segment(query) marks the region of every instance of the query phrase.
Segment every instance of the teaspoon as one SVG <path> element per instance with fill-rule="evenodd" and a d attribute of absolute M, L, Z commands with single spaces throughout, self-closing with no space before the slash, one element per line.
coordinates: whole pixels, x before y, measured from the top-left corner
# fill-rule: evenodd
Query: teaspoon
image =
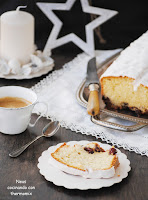
<path fill-rule="evenodd" d="M 60 127 L 60 125 L 58 121 L 54 121 L 56 122 L 51 122 L 46 125 L 43 129 L 42 131 L 42 135 L 38 136 L 34 139 L 25 145 L 9 154 L 10 157 L 16 157 L 18 156 L 33 143 L 40 138 L 44 136 L 45 137 L 50 137 L 54 135 L 58 130 Z"/>

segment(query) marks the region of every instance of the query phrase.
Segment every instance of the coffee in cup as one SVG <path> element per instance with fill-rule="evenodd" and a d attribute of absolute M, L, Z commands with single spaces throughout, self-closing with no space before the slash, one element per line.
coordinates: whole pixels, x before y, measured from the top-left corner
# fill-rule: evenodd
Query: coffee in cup
<path fill-rule="evenodd" d="M 34 126 L 41 116 L 41 115 L 38 117 L 34 124 L 30 124 L 30 120 L 32 112 L 33 109 L 36 104 L 41 103 L 45 105 L 46 107 L 46 113 L 48 109 L 47 103 L 43 102 L 38 102 L 36 93 L 30 89 L 18 86 L 3 86 L 5 87 L 0 87 L 0 132 L 12 135 L 21 133 L 27 129 L 28 125 L 32 127 Z"/>
<path fill-rule="evenodd" d="M 10 96 L 6 97 L 0 98 L 0 107 L 11 108 L 18 108 L 27 106 L 31 104 L 31 102 L 23 98 L 17 97 L 8 97 Z"/>

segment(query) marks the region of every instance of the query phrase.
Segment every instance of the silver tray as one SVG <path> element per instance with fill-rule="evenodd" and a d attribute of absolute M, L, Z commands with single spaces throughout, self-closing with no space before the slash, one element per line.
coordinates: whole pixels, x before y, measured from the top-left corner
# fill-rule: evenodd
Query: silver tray
<path fill-rule="evenodd" d="M 101 97 L 101 91 L 99 95 L 100 97 L 100 114 L 99 116 L 91 117 L 91 121 L 96 124 L 99 125 L 109 128 L 110 128 L 122 131 L 129 132 L 136 131 L 148 125 L 148 117 L 146 116 L 139 117 L 133 116 L 133 112 L 123 111 L 117 111 L 106 109 Z M 86 79 L 84 79 L 78 88 L 76 94 L 76 98 L 79 104 L 84 107 L 87 108 L 87 103 L 89 91 L 86 91 L 88 90 L 84 87 Z M 127 126 L 120 124 L 115 123 L 108 121 L 108 116 L 123 119 L 129 121 L 134 122 L 134 125 L 128 126 Z M 113 61 L 114 60 L 119 56 L 119 53 L 117 54 L 102 64 L 101 68 L 99 68 L 98 73 L 99 78 L 101 75 Z M 85 88 L 85 93 L 84 92 L 83 93 L 84 89 Z M 87 94 L 85 95 L 83 94 Z"/>

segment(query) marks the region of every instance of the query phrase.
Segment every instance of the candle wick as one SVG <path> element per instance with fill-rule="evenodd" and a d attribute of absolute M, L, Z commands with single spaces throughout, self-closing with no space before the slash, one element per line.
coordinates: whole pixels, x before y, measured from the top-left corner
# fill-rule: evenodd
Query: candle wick
<path fill-rule="evenodd" d="M 28 6 L 18 6 L 16 9 L 16 11 L 18 11 L 22 8 L 26 8 Z"/>

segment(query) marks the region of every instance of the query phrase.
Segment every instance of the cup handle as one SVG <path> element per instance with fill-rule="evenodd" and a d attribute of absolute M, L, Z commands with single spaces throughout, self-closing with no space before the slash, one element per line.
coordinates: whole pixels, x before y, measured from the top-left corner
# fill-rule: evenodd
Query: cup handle
<path fill-rule="evenodd" d="M 34 105 L 34 106 L 40 103 L 41 104 L 45 105 L 46 109 L 45 115 L 46 115 L 48 111 L 48 107 L 47 103 L 43 102 L 36 102 Z M 41 114 L 32 125 L 32 123 L 29 123 L 30 128 L 31 127 L 34 127 L 38 121 L 42 116 Z"/>

